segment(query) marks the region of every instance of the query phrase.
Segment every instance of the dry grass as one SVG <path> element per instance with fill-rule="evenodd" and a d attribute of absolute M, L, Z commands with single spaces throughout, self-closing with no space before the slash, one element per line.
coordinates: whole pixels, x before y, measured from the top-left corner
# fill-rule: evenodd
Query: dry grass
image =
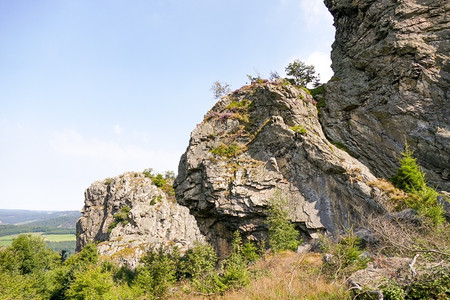
<path fill-rule="evenodd" d="M 299 254 L 291 252 L 283 252 L 278 254 L 269 256 L 257 262 L 251 269 L 256 273 L 255 277 L 249 285 L 239 290 L 229 291 L 222 295 L 215 295 L 209 296 L 197 294 L 180 294 L 171 299 L 220 299 L 233 300 L 256 299 L 309 299 L 313 300 L 326 299 L 344 299 L 348 298 L 345 286 L 335 283 L 327 282 L 326 276 L 321 275 L 322 259 L 321 255 L 315 253 Z"/>
<path fill-rule="evenodd" d="M 405 208 L 405 200 L 409 197 L 407 193 L 393 186 L 394 185 L 385 179 L 380 178 L 374 181 L 368 182 L 368 185 L 379 189 L 387 195 L 390 199 L 385 204 L 390 211 L 397 210 Z"/>

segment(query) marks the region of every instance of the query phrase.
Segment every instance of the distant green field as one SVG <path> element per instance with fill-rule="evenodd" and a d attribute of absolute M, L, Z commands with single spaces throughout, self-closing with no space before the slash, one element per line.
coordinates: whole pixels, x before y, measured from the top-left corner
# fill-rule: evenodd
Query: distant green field
<path fill-rule="evenodd" d="M 40 235 L 43 233 L 31 233 L 33 234 L 42 236 L 46 242 L 61 242 L 76 241 L 76 236 L 72 234 L 60 234 L 44 235 Z M 7 246 L 11 245 L 13 239 L 17 237 L 19 235 L 17 234 L 13 235 L 4 236 L 0 237 L 0 246 Z M 27 234 L 29 233 L 25 233 L 23 234 Z"/>
<path fill-rule="evenodd" d="M 76 236 L 72 234 L 54 234 L 50 235 L 42 235 L 45 241 L 54 242 L 74 241 L 76 241 Z"/>

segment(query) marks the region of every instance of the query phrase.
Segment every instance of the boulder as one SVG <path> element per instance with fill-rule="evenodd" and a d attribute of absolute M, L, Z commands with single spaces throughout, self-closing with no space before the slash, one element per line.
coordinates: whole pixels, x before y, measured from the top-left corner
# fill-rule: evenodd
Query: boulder
<path fill-rule="evenodd" d="M 187 208 L 177 204 L 173 197 L 169 197 L 165 192 L 153 184 L 152 180 L 142 173 L 128 172 L 116 177 L 94 182 L 85 192 L 85 205 L 82 211 L 82 216 L 77 223 L 77 252 L 89 242 L 98 242 L 98 250 L 101 255 L 109 256 L 113 260 L 133 268 L 138 264 L 140 257 L 150 249 L 156 249 L 160 247 L 177 246 L 183 251 L 193 246 L 195 242 L 204 242 L 204 238 L 199 231 L 196 221 Z"/>

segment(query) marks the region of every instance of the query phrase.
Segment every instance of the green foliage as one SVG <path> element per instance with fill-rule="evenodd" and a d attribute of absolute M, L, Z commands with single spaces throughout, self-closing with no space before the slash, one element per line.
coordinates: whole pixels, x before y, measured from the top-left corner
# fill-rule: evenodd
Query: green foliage
<path fill-rule="evenodd" d="M 426 188 L 425 175 L 421 169 L 417 164 L 416 159 L 411 155 L 413 154 L 408 148 L 408 146 L 406 146 L 405 152 L 402 153 L 402 157 L 400 160 L 400 166 L 396 174 L 392 177 L 391 181 L 397 188 L 401 189 L 406 192 L 411 193 L 422 191 Z"/>
<path fill-rule="evenodd" d="M 84 269 L 91 265 L 97 264 L 99 261 L 99 256 L 96 245 L 93 243 L 89 243 L 78 253 L 76 255 L 69 257 L 65 263 L 65 264 L 71 268 L 77 269 Z"/>
<path fill-rule="evenodd" d="M 311 95 L 314 97 L 320 94 L 324 94 L 325 92 L 325 85 L 321 85 L 319 86 L 315 87 L 317 88 L 311 89 L 309 90 Z"/>
<path fill-rule="evenodd" d="M 400 160 L 400 166 L 396 174 L 391 179 L 392 183 L 398 188 L 408 193 L 409 197 L 404 201 L 408 206 L 428 218 L 434 225 L 441 224 L 445 221 L 445 212 L 442 206 L 437 201 L 437 197 L 440 195 L 432 188 L 427 186 L 426 181 L 425 174 L 417 163 L 417 159 L 412 156 L 414 152 L 410 151 L 407 144 Z"/>
<path fill-rule="evenodd" d="M 160 297 L 164 296 L 170 287 L 175 283 L 176 279 L 177 268 L 180 258 L 179 252 L 176 247 L 171 250 L 161 247 L 159 249 L 147 252 L 145 256 L 141 258 L 141 261 L 144 265 L 144 271 L 138 271 L 137 280 L 142 284 L 144 281 L 149 291 L 151 291 L 154 296 Z"/>
<path fill-rule="evenodd" d="M 311 95 L 311 93 L 309 89 L 304 86 L 299 87 L 309 95 Z"/>
<path fill-rule="evenodd" d="M 383 296 L 385 300 L 404 300 L 405 294 L 404 290 L 396 283 L 395 282 L 388 285 L 382 289 Z"/>
<path fill-rule="evenodd" d="M 250 281 L 250 273 L 248 269 L 248 262 L 242 251 L 243 249 L 243 244 L 241 236 L 238 230 L 233 235 L 232 245 L 232 250 L 228 257 L 222 262 L 222 266 L 223 272 L 220 278 L 221 283 L 223 284 L 222 289 L 224 288 L 227 289 L 235 287 L 241 287 L 247 285 Z"/>
<path fill-rule="evenodd" d="M 447 269 L 440 269 L 430 274 L 424 275 L 417 279 L 413 284 L 408 287 L 407 292 L 405 299 L 443 299 L 449 299 L 450 295 L 450 271 Z"/>
<path fill-rule="evenodd" d="M 370 259 L 361 257 L 363 251 L 361 248 L 361 239 L 355 235 L 352 228 L 349 228 L 344 236 L 341 236 L 339 242 L 335 244 L 324 238 L 321 240 L 322 249 L 330 254 L 330 259 L 326 260 L 325 267 L 329 274 L 336 278 L 346 277 L 358 270 L 366 268 L 368 260 Z"/>
<path fill-rule="evenodd" d="M 201 275 L 213 272 L 215 268 L 217 260 L 217 257 L 215 252 L 211 245 L 207 244 L 203 244 L 197 243 L 194 247 L 186 251 L 185 255 L 181 259 L 180 266 L 180 273 L 181 277 L 186 278 L 200 279 L 203 276 Z"/>
<path fill-rule="evenodd" d="M 106 185 L 110 185 L 112 181 L 112 179 L 111 178 L 107 178 L 104 180 L 104 184 Z"/>
<path fill-rule="evenodd" d="M 302 125 L 298 125 L 296 126 L 290 127 L 290 129 L 302 135 L 306 135 L 307 131 Z"/>
<path fill-rule="evenodd" d="M 260 257 L 258 253 L 259 251 L 258 247 L 252 242 L 249 241 L 242 246 L 242 250 L 241 251 L 244 258 L 248 263 L 253 262 L 259 259 L 259 257 Z"/>
<path fill-rule="evenodd" d="M 316 86 L 319 82 L 319 75 L 316 75 L 315 67 L 311 65 L 307 65 L 303 62 L 299 60 L 295 60 L 295 61 L 289 64 L 285 69 L 286 75 L 291 76 L 296 85 L 306 87 L 310 83 Z"/>
<path fill-rule="evenodd" d="M 148 168 L 143 171 L 144 176 L 149 178 L 152 180 L 153 184 L 162 189 L 166 194 L 168 198 L 174 200 L 175 196 L 175 192 L 172 185 L 173 181 L 175 178 L 175 173 L 172 171 L 166 171 L 164 175 L 160 173 L 155 174 L 151 168 Z"/>
<path fill-rule="evenodd" d="M 210 89 L 213 93 L 214 98 L 217 99 L 231 92 L 230 86 L 228 83 L 217 81 L 215 81 L 212 85 Z"/>
<path fill-rule="evenodd" d="M 211 153 L 219 156 L 231 158 L 237 155 L 239 151 L 239 146 L 236 144 L 224 145 L 226 144 L 222 144 L 217 147 L 210 150 Z"/>
<path fill-rule="evenodd" d="M 29 234 L 27 235 L 20 235 L 15 239 L 13 241 L 11 247 L 0 250 L 0 266 L 11 272 L 18 272 L 18 274 L 24 275 L 33 273 L 46 271 L 52 268 L 59 260 L 59 256 L 46 247 L 46 245 L 42 237 Z"/>
<path fill-rule="evenodd" d="M 325 98 L 321 97 L 323 98 L 320 98 L 317 102 L 316 106 L 320 113 L 321 108 L 325 107 L 326 105 Z"/>
<path fill-rule="evenodd" d="M 112 292 L 114 285 L 112 278 L 112 275 L 108 272 L 102 271 L 101 267 L 92 267 L 87 270 L 83 272 L 76 274 L 75 278 L 66 292 L 65 296 L 71 299 L 76 299 L 80 300 L 89 299 L 110 299 L 114 297 Z"/>
<path fill-rule="evenodd" d="M 290 250 L 295 251 L 302 241 L 298 240 L 299 236 L 299 232 L 295 229 L 294 225 L 289 222 L 287 208 L 287 199 L 282 196 L 280 191 L 276 191 L 273 197 L 269 200 L 266 223 L 268 225 L 269 245 L 274 252 L 285 250 Z"/>
<path fill-rule="evenodd" d="M 247 110 L 252 104 L 252 101 L 247 99 L 243 99 L 242 101 L 236 101 L 234 100 L 225 108 L 235 111 Z"/>
<path fill-rule="evenodd" d="M 124 225 L 128 224 L 129 223 L 128 216 L 130 209 L 128 206 L 123 206 L 120 211 L 114 214 L 114 221 L 110 223 L 110 224 L 108 227 L 108 232 L 110 232 L 120 223 Z"/>

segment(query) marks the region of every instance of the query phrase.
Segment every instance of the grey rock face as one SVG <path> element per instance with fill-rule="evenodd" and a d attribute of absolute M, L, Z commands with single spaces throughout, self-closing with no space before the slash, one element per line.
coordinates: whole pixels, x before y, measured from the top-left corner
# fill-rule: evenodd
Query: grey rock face
<path fill-rule="evenodd" d="M 100 254 L 108 256 L 122 264 L 134 267 L 138 264 L 140 256 L 150 248 L 157 248 L 161 246 L 177 246 L 183 251 L 192 246 L 196 241 L 203 242 L 204 238 L 200 233 L 194 217 L 190 215 L 188 209 L 177 204 L 174 200 L 170 200 L 163 191 L 154 185 L 151 180 L 140 173 L 129 172 L 114 178 L 94 182 L 85 192 L 85 205 L 82 211 L 83 216 L 77 221 L 77 252 L 89 242 L 99 242 L 98 247 Z M 120 213 L 125 207 L 129 208 L 129 212 L 125 213 L 126 219 L 115 226 L 110 226 L 115 220 L 114 215 Z"/>
<path fill-rule="evenodd" d="M 336 75 L 326 86 L 326 107 L 322 110 L 321 119 L 326 134 L 331 140 L 345 144 L 364 163 L 379 177 L 391 177 L 398 166 L 398 158 L 407 141 L 427 173 L 429 182 L 444 190 L 450 191 L 450 8 L 450 1 L 443 0 L 324 0 L 334 18 L 336 36 L 332 52 L 332 67 Z"/>
<path fill-rule="evenodd" d="M 265 237 L 267 229 L 264 223 L 268 202 L 277 189 L 288 199 L 289 218 L 309 233 L 319 230 L 335 231 L 349 225 L 348 220 L 354 224 L 361 221 L 366 211 L 376 212 L 382 209 L 380 205 L 383 195 L 369 186 L 369 182 L 376 179 L 365 166 L 345 152 L 330 144 L 323 134 L 312 97 L 303 90 L 280 83 L 262 83 L 244 87 L 221 99 L 205 117 L 192 133 L 189 145 L 179 164 L 178 176 L 174 185 L 178 203 L 188 207 L 197 220 L 201 231 L 219 252 L 226 252 L 228 243 L 233 232 L 238 229 L 250 238 L 258 239 Z"/>

